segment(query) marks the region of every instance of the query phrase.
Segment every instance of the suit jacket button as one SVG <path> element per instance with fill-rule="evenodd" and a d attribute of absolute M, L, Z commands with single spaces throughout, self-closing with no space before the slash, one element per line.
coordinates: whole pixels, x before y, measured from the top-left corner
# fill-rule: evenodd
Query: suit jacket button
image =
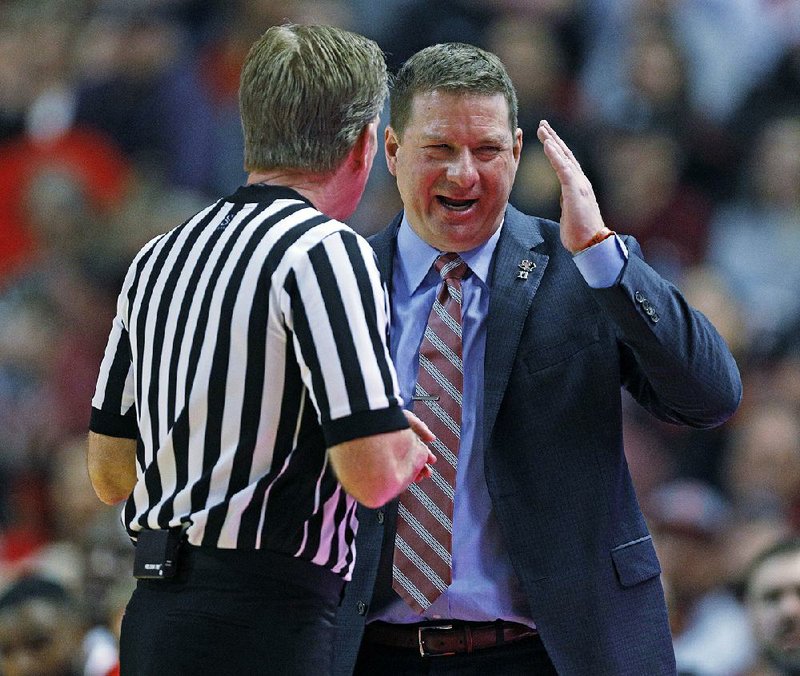
<path fill-rule="evenodd" d="M 378 510 L 377 514 L 376 512 L 376 517 L 377 521 L 379 524 L 383 524 L 385 520 L 385 515 L 383 510 Z"/>
<path fill-rule="evenodd" d="M 639 291 L 637 291 L 639 290 L 635 291 L 634 296 L 635 300 L 639 303 L 643 303 L 646 299 L 644 295 Z"/>
<path fill-rule="evenodd" d="M 653 312 L 650 316 L 650 318 L 653 323 L 657 323 L 660 319 L 659 315 L 657 313 Z"/>
<path fill-rule="evenodd" d="M 367 609 L 367 607 L 366 603 L 362 601 L 358 601 L 357 606 L 357 610 L 358 614 L 362 616 L 366 615 Z"/>

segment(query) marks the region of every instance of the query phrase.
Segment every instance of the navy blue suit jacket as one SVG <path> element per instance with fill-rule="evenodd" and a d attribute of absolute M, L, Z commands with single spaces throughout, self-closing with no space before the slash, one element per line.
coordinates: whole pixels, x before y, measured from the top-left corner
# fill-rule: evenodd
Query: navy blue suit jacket
<path fill-rule="evenodd" d="M 485 431 L 485 479 L 510 558 L 528 598 L 530 611 L 558 673 L 651 676 L 676 672 L 657 555 L 636 498 L 623 451 L 620 386 L 627 388 L 639 403 L 659 419 L 703 428 L 721 424 L 735 411 L 742 394 L 738 369 L 725 343 L 703 315 L 689 307 L 679 291 L 645 263 L 635 239 L 624 239 L 631 253 L 617 284 L 607 289 L 590 289 L 560 242 L 558 224 L 524 215 L 509 205 L 490 271 L 490 296 L 485 363 Z M 376 511 L 359 507 L 356 567 L 339 612 L 334 670 L 338 675 L 352 672 L 370 603 L 391 591 L 391 563 L 396 501 Z M 399 218 L 370 240 L 385 278 L 391 280 Z M 525 258 L 536 264 L 527 280 L 517 279 L 518 264 Z"/>

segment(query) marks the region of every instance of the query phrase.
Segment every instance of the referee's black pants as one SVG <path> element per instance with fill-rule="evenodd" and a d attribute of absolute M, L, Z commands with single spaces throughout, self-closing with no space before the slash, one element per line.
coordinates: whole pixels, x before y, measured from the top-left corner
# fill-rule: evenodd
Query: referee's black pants
<path fill-rule="evenodd" d="M 120 658 L 122 676 L 174 676 L 208 674 L 218 676 L 277 675 L 317 676 L 329 673 L 334 636 L 334 617 L 341 597 L 342 581 L 335 575 L 312 564 L 264 552 L 244 552 L 184 546 L 178 572 L 172 580 L 140 580 L 126 609 L 122 624 Z"/>

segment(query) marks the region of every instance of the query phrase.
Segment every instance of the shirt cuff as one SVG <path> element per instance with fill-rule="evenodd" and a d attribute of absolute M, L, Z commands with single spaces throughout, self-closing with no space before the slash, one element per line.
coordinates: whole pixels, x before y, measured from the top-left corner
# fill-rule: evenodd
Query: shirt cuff
<path fill-rule="evenodd" d="M 118 414 L 92 407 L 89 428 L 91 431 L 113 437 L 124 438 L 137 439 L 139 434 L 135 411 L 135 407 L 131 406 L 127 414 L 123 416 Z"/>
<path fill-rule="evenodd" d="M 621 238 L 615 234 L 573 256 L 573 260 L 587 283 L 591 288 L 607 288 L 613 286 L 619 277 L 628 258 L 628 250 Z"/>
<path fill-rule="evenodd" d="M 354 439 L 377 434 L 396 431 L 408 428 L 409 424 L 401 407 L 394 404 L 387 409 L 362 411 L 348 416 L 321 424 L 327 448 Z"/>

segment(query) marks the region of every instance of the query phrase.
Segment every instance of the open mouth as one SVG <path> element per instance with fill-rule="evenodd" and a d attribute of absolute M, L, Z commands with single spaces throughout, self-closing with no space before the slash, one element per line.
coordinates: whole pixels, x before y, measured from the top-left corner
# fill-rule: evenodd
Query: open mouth
<path fill-rule="evenodd" d="M 785 649 L 800 649 L 800 631 L 792 631 L 790 632 L 785 632 L 780 638 L 781 647 Z"/>
<path fill-rule="evenodd" d="M 449 210 L 456 211 L 466 211 L 477 202 L 477 199 L 465 200 L 454 199 L 441 196 L 437 196 L 437 199 L 442 206 Z"/>

